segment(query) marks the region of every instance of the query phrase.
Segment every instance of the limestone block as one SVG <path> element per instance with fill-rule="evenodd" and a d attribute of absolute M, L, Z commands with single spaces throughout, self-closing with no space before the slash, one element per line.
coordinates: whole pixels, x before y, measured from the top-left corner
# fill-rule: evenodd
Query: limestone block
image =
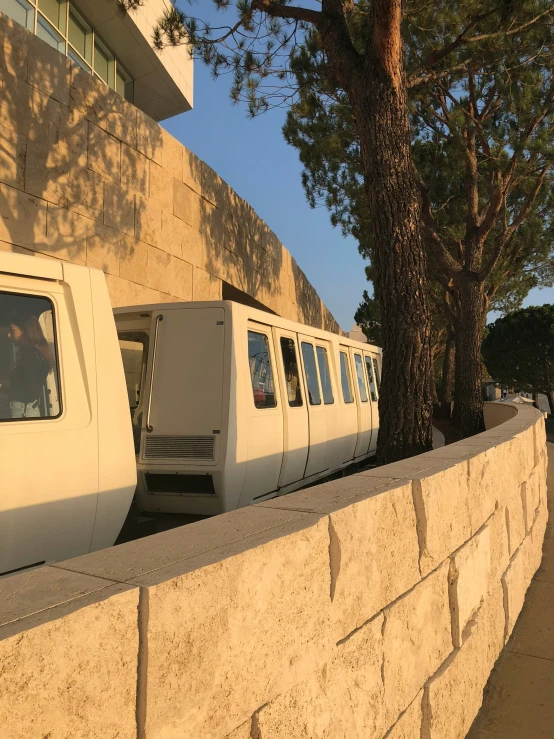
<path fill-rule="evenodd" d="M 193 267 L 193 289 L 192 300 L 197 301 L 202 301 L 221 300 L 222 288 L 221 280 L 197 267 Z"/>
<path fill-rule="evenodd" d="M 113 308 L 119 307 L 130 306 L 140 304 L 149 301 L 144 301 L 139 298 L 140 289 L 138 285 L 130 281 L 108 273 L 106 276 L 106 281 L 111 304 Z"/>
<path fill-rule="evenodd" d="M 148 268 L 147 277 L 149 284 L 152 288 L 184 300 L 192 300 L 192 265 L 154 247 L 148 247 Z"/>
<path fill-rule="evenodd" d="M 135 236 L 135 199 L 132 193 L 112 182 L 104 182 L 104 213 L 103 220 L 105 225 L 120 231 L 128 236 Z"/>
<path fill-rule="evenodd" d="M 456 464 L 446 463 L 437 468 L 433 468 L 413 477 L 413 490 L 421 547 L 420 565 L 422 574 L 428 573 L 468 539 L 471 531 L 470 512 L 470 494 L 468 480 L 468 463 L 464 461 Z M 402 466 L 404 462 L 393 465 L 395 469 Z"/>
<path fill-rule="evenodd" d="M 29 84 L 63 104 L 69 105 L 69 91 L 70 73 L 72 65 L 69 59 L 62 55 L 55 49 L 51 47 L 36 36 L 29 35 L 28 42 L 28 79 Z"/>
<path fill-rule="evenodd" d="M 121 240 L 120 270 L 119 274 L 123 278 L 139 284 L 144 284 L 147 278 L 148 270 L 148 245 L 134 238 L 122 235 Z"/>
<path fill-rule="evenodd" d="M 360 626 L 384 607 L 409 590 L 420 578 L 418 562 L 419 549 L 411 486 L 411 482 L 397 487 L 386 486 L 384 490 L 361 495 L 329 513 L 332 613 L 336 639 L 341 639 Z"/>
<path fill-rule="evenodd" d="M 469 482 L 471 494 L 470 517 L 472 534 L 476 533 L 494 511 L 498 502 L 502 497 L 500 487 L 503 483 L 504 472 L 498 469 L 499 464 L 497 447 L 489 447 L 474 455 L 469 452 L 468 466 L 469 472 Z M 446 446 L 443 450 L 449 450 L 450 446 L 455 446 L 462 450 L 467 449 L 471 451 L 471 447 L 456 444 Z M 449 453 L 445 451 L 442 456 Z"/>
<path fill-rule="evenodd" d="M 25 163 L 27 142 L 25 138 L 17 134 L 13 129 L 0 125 L 0 179 L 3 184 L 9 185 L 20 190 L 24 190 L 25 170 Z"/>
<path fill-rule="evenodd" d="M 510 555 L 515 552 L 525 537 L 526 529 L 524 501 L 526 492 L 524 484 L 512 485 L 506 487 L 503 496 L 505 501 L 507 514 L 506 518 Z"/>
<path fill-rule="evenodd" d="M 497 586 L 501 581 L 502 576 L 507 568 L 510 560 L 507 526 L 507 522 L 506 509 L 502 507 L 497 509 L 486 524 L 490 532 L 490 551 L 491 555 L 490 564 L 490 576 L 489 589 Z"/>
<path fill-rule="evenodd" d="M 67 208 L 80 214 L 95 220 L 103 220 L 104 196 L 104 180 L 101 176 L 86 168 L 70 171 L 66 189 Z"/>
<path fill-rule="evenodd" d="M 160 126 L 141 110 L 137 108 L 137 149 L 144 155 L 158 164 L 162 166 L 162 135 Z"/>
<path fill-rule="evenodd" d="M 303 682 L 330 658 L 333 648 L 329 627 L 329 581 L 327 520 L 308 514 L 282 525 L 132 581 L 144 587 L 148 611 L 145 635 L 148 645 L 148 666 L 139 733 L 143 730 L 145 738 L 157 736 L 178 736 L 182 739 L 218 739 L 246 721 L 258 707 Z"/>
<path fill-rule="evenodd" d="M 171 211 L 162 209 L 161 214 L 161 235 L 160 246 L 166 251 L 180 258 L 183 258 L 183 250 L 182 246 L 184 237 L 188 226 L 182 221 L 173 215 Z"/>
<path fill-rule="evenodd" d="M 153 246 L 157 246 L 162 247 L 161 239 L 162 217 L 161 207 L 154 201 L 135 195 L 135 236 L 139 239 Z"/>
<path fill-rule="evenodd" d="M 259 739 L 332 739 L 338 737 L 363 737 L 367 739 L 381 739 L 385 728 L 384 723 L 383 685 L 381 673 L 383 654 L 382 633 L 383 616 L 379 615 L 338 646 L 335 656 L 331 663 L 322 667 L 306 681 L 267 704 L 254 714 L 253 725 Z"/>
<path fill-rule="evenodd" d="M 87 266 L 100 269 L 107 273 L 114 275 L 119 276 L 119 268 L 121 249 L 121 233 L 99 222 L 95 222 L 91 233 L 87 238 L 87 258 L 86 262 Z"/>
<path fill-rule="evenodd" d="M 216 206 L 222 201 L 222 193 L 228 186 L 216 172 L 205 163 L 201 161 L 201 191 L 203 198 L 204 198 L 213 205 Z"/>
<path fill-rule="evenodd" d="M 25 81 L 27 80 L 27 67 L 28 51 L 27 44 L 29 32 L 20 25 L 4 14 L 0 14 L 0 68 L 4 69 L 8 74 L 13 75 Z"/>
<path fill-rule="evenodd" d="M 90 122 L 89 126 L 88 145 L 88 168 L 105 178 L 119 184 L 121 176 L 121 142 L 116 138 Z"/>
<path fill-rule="evenodd" d="M 383 670 L 385 690 L 386 722 L 389 726 L 395 723 L 398 717 L 412 702 L 428 678 L 432 676 L 452 651 L 451 622 L 448 592 L 448 563 L 445 563 L 385 610 L 384 641 L 384 663 Z"/>
<path fill-rule="evenodd" d="M 87 238 L 92 234 L 95 222 L 65 208 L 48 203 L 46 250 L 61 259 L 77 264 L 86 264 L 87 246 Z M 37 248 L 43 249 L 37 244 Z"/>
<path fill-rule="evenodd" d="M 415 699 L 399 718 L 398 720 L 386 735 L 386 739 L 417 739 L 421 736 L 422 714 L 422 707 L 423 691 L 420 692 Z"/>
<path fill-rule="evenodd" d="M 0 69 L 1 94 L 0 95 L 0 119 L 5 127 L 10 128 L 15 131 L 18 135 L 24 137 L 28 135 L 30 131 L 32 120 L 32 97 L 34 89 L 24 81 L 18 78 L 5 73 Z"/>
<path fill-rule="evenodd" d="M 0 627 L 0 717 L 3 739 L 42 739 L 47 736 L 55 739 L 117 736 L 126 739 L 136 738 L 135 704 L 138 642 L 137 617 L 138 589 L 99 581 L 104 587 L 91 593 L 75 597 L 22 619 Z"/>
<path fill-rule="evenodd" d="M 453 643 L 455 647 L 461 647 L 464 630 L 482 605 L 490 585 L 491 571 L 491 529 L 486 525 L 452 556 L 449 575 L 449 585 L 452 616 L 452 631 Z"/>
<path fill-rule="evenodd" d="M 523 497 L 525 522 L 527 535 L 530 534 L 540 500 L 540 471 L 537 465 L 532 472 L 526 483 L 523 483 Z"/>
<path fill-rule="evenodd" d="M 149 177 L 150 171 L 150 163 L 146 156 L 124 143 L 121 143 L 121 186 L 129 190 L 138 193 L 145 197 L 149 197 L 150 187 Z"/>
<path fill-rule="evenodd" d="M 174 178 L 173 183 L 173 214 L 197 230 L 201 230 L 202 221 L 201 208 L 201 197 L 179 180 Z"/>
<path fill-rule="evenodd" d="M 172 175 L 161 166 L 150 160 L 149 165 L 149 173 L 150 187 L 149 198 L 152 202 L 157 204 L 161 210 L 172 212 L 173 206 L 173 183 L 174 179 Z"/>
<path fill-rule="evenodd" d="M 45 245 L 46 237 L 47 205 L 45 201 L 28 195 L 7 185 L 0 184 L 0 240 L 19 246 L 35 249 L 40 245 Z"/>
<path fill-rule="evenodd" d="M 459 739 L 466 735 L 482 703 L 483 691 L 495 661 L 502 647 L 503 641 L 503 598 L 501 589 L 497 587 L 488 597 L 472 624 L 470 632 L 461 648 L 457 649 L 430 680 L 426 688 L 424 702 L 427 706 L 425 713 L 424 735 L 432 739 Z"/>
<path fill-rule="evenodd" d="M 199 195 L 202 195 L 202 179 L 203 169 L 201 160 L 189 150 L 183 147 L 183 163 L 182 182 Z"/>
<path fill-rule="evenodd" d="M 224 739 L 251 739 L 252 735 L 251 734 L 252 720 L 247 721 L 228 734 Z"/>
<path fill-rule="evenodd" d="M 512 632 L 524 602 L 526 592 L 532 576 L 531 569 L 529 562 L 530 556 L 530 549 L 532 546 L 532 537 L 527 537 L 522 543 L 513 556 L 507 569 L 502 579 L 505 594 L 506 614 L 506 637 L 509 637 Z"/>
<path fill-rule="evenodd" d="M 161 164 L 164 169 L 180 182 L 183 180 L 183 156 L 184 148 L 180 142 L 178 141 L 160 126 L 159 130 L 161 134 Z"/>

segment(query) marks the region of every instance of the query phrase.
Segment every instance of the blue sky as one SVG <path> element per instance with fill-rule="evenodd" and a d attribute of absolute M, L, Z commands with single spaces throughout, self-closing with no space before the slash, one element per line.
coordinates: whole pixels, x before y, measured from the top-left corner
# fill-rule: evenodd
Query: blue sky
<path fill-rule="evenodd" d="M 350 329 L 355 311 L 368 284 L 364 272 L 365 262 L 358 253 L 355 239 L 343 237 L 339 229 L 331 227 L 326 208 L 310 209 L 300 181 L 301 166 L 295 149 L 285 143 L 281 132 L 285 110 L 273 110 L 253 120 L 248 118 L 245 104 L 232 105 L 229 98 L 229 80 L 224 77 L 214 81 L 203 64 L 195 61 L 194 110 L 163 122 L 164 127 L 183 144 L 218 172 L 235 191 L 248 202 L 276 234 L 298 262 L 326 305 L 344 330 Z M 531 291 L 524 306 L 554 302 L 554 288 Z M 489 320 L 494 320 L 495 315 L 489 314 Z"/>

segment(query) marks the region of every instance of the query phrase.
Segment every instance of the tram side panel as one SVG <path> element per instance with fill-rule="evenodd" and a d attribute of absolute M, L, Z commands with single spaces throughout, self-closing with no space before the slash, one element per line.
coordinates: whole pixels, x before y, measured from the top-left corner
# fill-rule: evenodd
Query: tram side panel
<path fill-rule="evenodd" d="M 104 278 L 96 271 L 56 261 L 10 254 L 0 254 L 0 444 L 5 462 L 0 469 L 0 575 L 13 570 L 73 557 L 114 541 L 122 525 L 135 488 L 136 474 L 129 431 L 114 439 L 110 451 L 99 440 L 108 432 L 107 425 L 123 426 L 129 421 L 126 407 L 110 403 L 111 391 L 98 383 L 98 376 L 111 379 L 116 394 L 123 387 L 121 359 L 117 351 L 115 328 L 107 292 L 97 288 Z M 41 388 L 35 387 L 31 398 L 18 379 L 21 368 L 30 358 L 48 371 Z M 104 515 L 96 516 L 99 507 L 110 512 L 109 530 L 98 535 L 105 522 Z M 22 344 L 14 327 L 25 326 L 20 330 L 29 332 L 34 320 L 34 327 Z M 46 355 L 40 348 L 45 340 L 49 350 Z M 119 464 L 119 472 L 112 474 Z"/>

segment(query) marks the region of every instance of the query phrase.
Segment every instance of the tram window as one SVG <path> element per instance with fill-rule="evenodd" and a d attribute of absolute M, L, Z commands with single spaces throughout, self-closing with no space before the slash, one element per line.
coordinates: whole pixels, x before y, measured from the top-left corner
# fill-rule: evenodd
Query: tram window
<path fill-rule="evenodd" d="M 354 354 L 356 373 L 361 400 L 363 402 L 367 402 L 368 398 L 366 386 L 364 377 L 364 373 L 361 356 L 358 354 Z"/>
<path fill-rule="evenodd" d="M 145 380 L 148 355 L 148 333 L 141 331 L 130 331 L 128 332 L 119 332 L 118 335 L 125 375 L 129 405 L 131 411 L 135 411 L 141 405 L 142 393 Z M 140 425 L 138 422 L 140 413 L 133 415 L 133 423 Z"/>
<path fill-rule="evenodd" d="M 378 393 L 380 390 L 380 370 L 378 362 L 376 358 L 373 358 L 373 362 L 375 373 L 376 383 Z"/>
<path fill-rule="evenodd" d="M 269 408 L 276 407 L 277 403 L 276 401 L 268 339 L 266 335 L 248 330 L 248 344 L 249 362 L 254 403 L 257 408 Z"/>
<path fill-rule="evenodd" d="M 282 336 L 280 340 L 286 384 L 289 406 L 294 407 L 301 407 L 303 403 L 300 385 L 300 380 L 296 352 L 296 346 L 293 339 Z"/>
<path fill-rule="evenodd" d="M 341 381 L 343 397 L 345 403 L 352 403 L 354 400 L 352 392 L 351 378 L 350 373 L 347 354 L 344 352 L 340 352 Z"/>
<path fill-rule="evenodd" d="M 321 398 L 318 379 L 313 345 L 302 341 L 302 353 L 307 384 L 309 401 L 311 405 L 321 405 Z"/>
<path fill-rule="evenodd" d="M 0 422 L 56 418 L 62 413 L 59 395 L 59 377 L 55 331 L 55 320 L 53 304 L 48 298 L 10 293 L 0 293 Z"/>
<path fill-rule="evenodd" d="M 371 397 L 373 401 L 377 401 L 377 391 L 372 360 L 372 358 L 365 356 L 365 360 L 370 391 Z"/>
<path fill-rule="evenodd" d="M 324 404 L 333 404 L 334 400 L 328 362 L 327 352 L 325 348 L 317 345 L 316 350 L 318 362 L 319 372 L 321 382 Z"/>

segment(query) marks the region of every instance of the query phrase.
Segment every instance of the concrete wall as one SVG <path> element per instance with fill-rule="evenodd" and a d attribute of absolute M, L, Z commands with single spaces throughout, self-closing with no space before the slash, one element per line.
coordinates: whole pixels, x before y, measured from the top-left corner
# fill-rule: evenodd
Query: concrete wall
<path fill-rule="evenodd" d="M 546 456 L 544 420 L 533 408 L 503 406 L 506 419 L 515 409 L 517 415 L 481 435 L 405 461 L 315 487 L 148 538 L 0 581 L 0 722 L 3 739 L 106 737 L 157 739 L 337 739 L 459 739 L 466 734 L 481 704 L 483 687 L 521 609 L 528 584 L 539 564 L 546 521 Z"/>
<path fill-rule="evenodd" d="M 114 306 L 185 300 L 221 299 L 223 281 L 245 292 L 281 316 L 331 330 L 338 330 L 337 324 L 288 251 L 248 205 L 207 166 L 147 116 L 36 37 L 0 14 L 0 249 L 40 254 L 104 269 Z"/>

